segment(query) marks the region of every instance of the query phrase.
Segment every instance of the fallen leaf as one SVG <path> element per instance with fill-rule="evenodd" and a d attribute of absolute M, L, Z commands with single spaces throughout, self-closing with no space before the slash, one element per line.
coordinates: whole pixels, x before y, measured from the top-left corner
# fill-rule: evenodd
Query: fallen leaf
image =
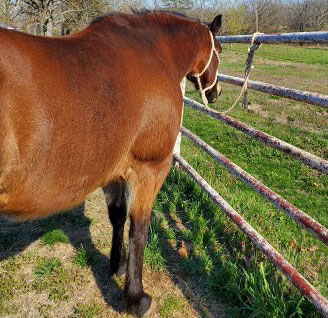
<path fill-rule="evenodd" d="M 186 245 L 187 244 L 183 241 L 181 241 L 180 246 L 178 250 L 179 257 L 180 256 L 184 258 L 187 258 L 188 257 L 188 253 Z"/>

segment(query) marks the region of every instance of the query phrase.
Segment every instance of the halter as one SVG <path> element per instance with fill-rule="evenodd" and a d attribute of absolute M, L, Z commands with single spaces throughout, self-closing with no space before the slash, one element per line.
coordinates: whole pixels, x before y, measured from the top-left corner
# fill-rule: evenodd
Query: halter
<path fill-rule="evenodd" d="M 218 69 L 216 70 L 216 74 L 213 83 L 209 86 L 203 89 L 202 86 L 200 78 L 205 72 L 208 68 L 210 64 L 214 53 L 217 59 L 219 64 L 220 64 L 220 60 L 219 55 L 215 47 L 214 40 L 212 33 L 209 31 L 211 43 L 211 48 L 210 55 L 208 61 L 203 69 L 200 73 L 196 73 L 192 75 L 197 79 L 197 81 L 198 85 L 204 105 L 207 107 L 208 107 L 208 102 L 205 92 L 210 89 L 214 86 L 217 80 L 218 73 Z"/>

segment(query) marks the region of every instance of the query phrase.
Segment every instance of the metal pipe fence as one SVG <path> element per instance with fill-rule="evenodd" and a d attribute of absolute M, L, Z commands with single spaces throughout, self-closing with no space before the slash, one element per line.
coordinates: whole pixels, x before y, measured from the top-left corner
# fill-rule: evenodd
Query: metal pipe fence
<path fill-rule="evenodd" d="M 328 32 L 299 32 L 295 33 L 270 34 L 260 34 L 256 36 L 255 43 L 272 43 L 270 44 L 277 43 L 328 43 Z M 223 43 L 251 43 L 253 35 L 239 35 L 235 36 L 217 36 L 216 39 Z"/>
<path fill-rule="evenodd" d="M 299 209 L 283 198 L 238 166 L 203 141 L 184 127 L 181 127 L 181 133 L 207 153 L 217 162 L 227 168 L 227 170 L 243 182 L 255 190 L 265 198 L 302 226 L 320 239 L 324 243 L 328 246 L 328 230 L 326 228 L 311 217 Z"/>
<path fill-rule="evenodd" d="M 248 80 L 248 89 L 270 94 L 272 95 L 279 96 L 298 101 L 302 101 L 302 102 L 319 106 L 328 108 L 328 95 L 325 95 L 292 89 L 256 81 Z M 220 74 L 218 76 L 218 80 L 222 82 L 230 84 L 239 86 L 243 86 L 245 80 L 242 78 Z"/>
<path fill-rule="evenodd" d="M 269 146 L 277 149 L 292 156 L 293 157 L 298 159 L 309 166 L 318 170 L 328 175 L 328 161 L 307 152 L 299 148 L 272 136 L 247 125 L 224 114 L 206 107 L 199 103 L 184 96 L 183 102 L 187 105 L 204 113 L 227 124 L 248 135 L 264 143 Z"/>

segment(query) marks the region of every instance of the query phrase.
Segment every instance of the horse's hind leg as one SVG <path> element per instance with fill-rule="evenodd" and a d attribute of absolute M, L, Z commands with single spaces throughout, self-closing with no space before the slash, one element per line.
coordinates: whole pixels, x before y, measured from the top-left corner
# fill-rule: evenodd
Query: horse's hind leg
<path fill-rule="evenodd" d="M 125 254 L 122 260 L 122 249 L 124 250 L 123 240 L 124 232 L 124 226 L 126 221 L 127 215 L 126 187 L 126 183 L 122 182 L 114 182 L 103 188 L 108 208 L 109 218 L 111 222 L 113 227 L 112 238 L 112 245 L 110 257 L 110 274 L 111 276 L 115 274 L 120 275 L 125 274 L 126 265 Z"/>
<path fill-rule="evenodd" d="M 146 243 L 151 211 L 154 200 L 169 170 L 171 163 L 171 158 L 168 158 L 163 161 L 158 162 L 141 162 L 137 164 L 134 170 L 134 175 L 130 176 L 129 181 L 129 185 L 131 200 L 129 200 L 130 229 L 129 234 L 129 246 L 128 263 L 125 287 L 125 297 L 127 304 L 127 312 L 140 316 L 150 313 L 153 309 L 151 297 L 144 293 L 142 282 L 142 272 L 144 249 Z"/>

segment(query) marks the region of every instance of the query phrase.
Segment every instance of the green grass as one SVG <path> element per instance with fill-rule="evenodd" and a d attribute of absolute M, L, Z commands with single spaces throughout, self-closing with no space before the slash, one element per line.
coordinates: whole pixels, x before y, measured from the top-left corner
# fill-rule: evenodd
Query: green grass
<path fill-rule="evenodd" d="M 71 318 L 92 318 L 97 317 L 97 315 L 99 311 L 99 306 L 95 303 L 87 304 L 83 304 L 81 303 L 76 306 L 74 315 L 71 316 Z"/>
<path fill-rule="evenodd" d="M 159 313 L 160 318 L 167 318 L 174 317 L 174 312 L 181 309 L 182 305 L 181 300 L 176 297 L 170 295 L 165 298 L 163 303 L 160 308 Z"/>
<path fill-rule="evenodd" d="M 254 69 L 252 69 L 250 79 L 252 79 L 287 87 L 315 92 L 323 94 L 327 94 L 328 86 L 326 79 L 328 64 L 328 49 L 312 48 L 303 48 L 285 45 L 263 45 L 255 52 L 255 56 L 253 64 Z M 231 48 L 230 45 L 223 45 L 223 52 L 221 55 L 221 64 L 219 69 L 220 73 L 243 77 L 245 68 L 245 62 L 247 55 L 247 50 L 248 46 L 245 44 L 233 44 Z M 263 94 L 265 99 L 272 98 L 267 95 Z M 224 90 L 222 98 L 224 98 L 226 90 Z"/>
<path fill-rule="evenodd" d="M 159 271 L 163 269 L 164 265 L 164 259 L 161 253 L 161 244 L 160 239 L 157 232 L 158 232 L 158 225 L 156 222 L 152 222 L 151 226 L 150 224 L 148 239 L 144 254 L 144 263 L 150 266 L 151 270 L 154 271 Z"/>
<path fill-rule="evenodd" d="M 69 243 L 69 240 L 66 234 L 61 230 L 55 229 L 57 230 L 52 230 L 46 233 L 42 236 L 41 240 L 44 245 L 49 245 L 51 246 L 57 243 Z"/>
<path fill-rule="evenodd" d="M 199 188 L 193 181 L 180 171 L 173 170 L 164 185 L 158 197 L 154 211 L 155 217 L 152 222 L 156 224 L 156 228 L 160 228 L 157 233 L 163 240 L 173 238 L 166 235 L 165 224 L 173 221 L 166 209 L 167 200 L 172 200 L 172 193 L 179 196 L 176 203 L 177 209 L 176 213 L 188 227 L 188 232 L 173 230 L 175 240 L 179 241 L 184 240 L 192 245 L 192 250 L 187 259 L 177 257 L 176 255 L 163 247 L 162 252 L 165 256 L 167 267 L 183 276 L 189 286 L 199 293 L 203 302 L 217 301 L 227 303 L 231 306 L 227 311 L 228 317 L 319 317 L 310 303 L 306 300 L 279 274 L 274 266 L 267 262 L 261 253 L 257 252 L 251 242 L 242 235 L 226 218 L 222 213 Z M 298 260 L 295 254 L 293 258 L 294 262 Z"/>
<path fill-rule="evenodd" d="M 262 58 L 268 61 L 281 61 L 295 63 L 302 63 L 310 65 L 328 66 L 328 48 L 301 47 L 292 45 L 270 45 L 266 44 L 261 46 L 256 53 L 256 58 Z M 237 54 L 243 55 L 241 56 L 246 58 L 247 52 L 248 44 L 232 44 L 232 46 L 224 43 L 223 48 L 225 50 L 229 50 Z M 289 68 L 295 67 L 292 63 Z"/>
<path fill-rule="evenodd" d="M 60 261 L 56 258 L 51 258 L 47 259 L 39 261 L 35 268 L 34 273 L 35 276 L 39 279 L 45 278 L 51 276 L 52 274 L 60 269 L 61 265 Z"/>
<path fill-rule="evenodd" d="M 53 257 L 49 258 L 40 259 L 37 263 L 34 269 L 34 277 L 35 275 L 34 287 L 35 291 L 40 292 L 45 291 L 49 293 L 49 299 L 57 301 L 66 301 L 70 299 L 72 295 L 71 285 L 73 281 L 71 276 L 69 272 L 63 267 L 60 261 L 57 258 Z"/>
<path fill-rule="evenodd" d="M 92 256 L 88 251 L 88 250 L 83 247 L 80 247 L 76 252 L 74 256 L 72 261 L 77 267 L 84 268 L 90 266 L 92 262 L 93 261 Z"/>

